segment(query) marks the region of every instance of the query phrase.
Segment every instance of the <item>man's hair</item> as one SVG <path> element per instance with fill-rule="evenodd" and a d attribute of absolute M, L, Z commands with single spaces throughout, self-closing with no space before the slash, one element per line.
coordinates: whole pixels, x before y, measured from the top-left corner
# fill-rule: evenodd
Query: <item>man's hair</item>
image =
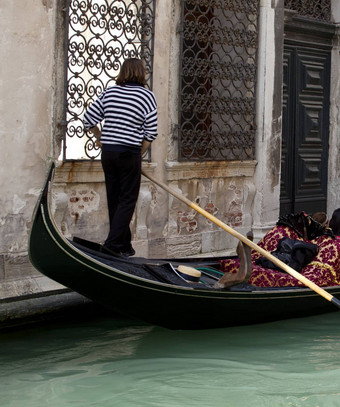
<path fill-rule="evenodd" d="M 131 58 L 126 60 L 125 60 L 122 66 L 119 74 L 116 80 L 116 84 L 120 86 L 125 86 L 125 84 L 130 82 L 138 84 L 142 86 L 146 86 L 146 73 L 143 61 L 139 59 L 135 58 Z"/>

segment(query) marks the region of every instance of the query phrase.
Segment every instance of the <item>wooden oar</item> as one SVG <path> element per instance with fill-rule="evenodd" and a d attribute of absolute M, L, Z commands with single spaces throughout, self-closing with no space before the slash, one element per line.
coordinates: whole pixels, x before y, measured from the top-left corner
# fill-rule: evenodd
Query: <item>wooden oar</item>
<path fill-rule="evenodd" d="M 226 231 L 250 247 L 258 252 L 271 261 L 283 270 L 326 299 L 335 305 L 340 309 L 340 301 L 335 297 L 308 279 L 292 268 L 290 267 L 267 251 L 262 248 L 226 224 L 221 221 L 199 206 L 181 195 L 163 183 L 157 180 L 148 174 L 143 169 L 142 174 L 150 180 L 196 211 L 201 214 Z"/>

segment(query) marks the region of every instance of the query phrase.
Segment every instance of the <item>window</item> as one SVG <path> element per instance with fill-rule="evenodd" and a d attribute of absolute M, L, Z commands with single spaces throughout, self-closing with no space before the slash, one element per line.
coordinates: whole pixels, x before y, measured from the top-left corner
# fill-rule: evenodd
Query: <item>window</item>
<path fill-rule="evenodd" d="M 96 148 L 91 134 L 85 134 L 83 129 L 82 116 L 87 108 L 106 87 L 114 85 L 121 66 L 124 60 L 131 57 L 137 57 L 143 59 L 146 65 L 148 84 L 151 89 L 152 77 L 153 43 L 154 21 L 154 6 L 155 0 L 131 0 L 127 1 L 107 0 L 70 0 L 68 4 L 67 66 L 66 71 L 66 87 L 65 118 L 67 125 L 63 143 L 62 160 L 85 159 L 94 159 L 100 156 L 100 149 Z"/>
<path fill-rule="evenodd" d="M 242 160 L 254 158 L 255 138 L 255 101 L 256 67 L 258 0 L 182 0 L 180 90 L 179 160 Z"/>

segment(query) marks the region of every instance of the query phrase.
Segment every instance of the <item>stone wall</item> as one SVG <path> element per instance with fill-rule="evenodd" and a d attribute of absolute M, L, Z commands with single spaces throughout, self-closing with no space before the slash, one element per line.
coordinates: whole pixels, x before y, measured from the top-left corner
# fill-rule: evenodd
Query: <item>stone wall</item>
<path fill-rule="evenodd" d="M 179 257 L 219 251 L 234 251 L 237 243 L 233 237 L 206 218 L 170 194 L 143 177 L 140 195 L 132 222 L 133 242 L 137 255 L 149 257 Z M 166 184 L 179 194 L 194 202 L 217 218 L 244 233 L 252 228 L 252 212 L 255 189 L 253 181 L 256 161 L 224 163 L 219 162 L 199 163 L 189 163 L 167 162 L 165 166 L 167 171 L 167 179 Z M 80 163 L 59 163 L 53 186 L 53 210 L 56 223 L 67 238 L 71 239 L 75 236 L 102 243 L 105 239 L 108 231 L 108 221 L 103 173 L 99 162 L 84 162 Z M 143 164 L 145 171 L 158 178 L 158 164 Z"/>

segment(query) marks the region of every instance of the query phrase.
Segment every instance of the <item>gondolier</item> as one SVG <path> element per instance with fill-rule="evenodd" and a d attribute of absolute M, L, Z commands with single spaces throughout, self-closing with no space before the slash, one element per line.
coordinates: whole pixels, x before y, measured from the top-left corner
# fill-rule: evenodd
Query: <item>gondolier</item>
<path fill-rule="evenodd" d="M 135 58 L 125 60 L 114 86 L 106 89 L 85 113 L 83 121 L 85 130 L 93 132 L 102 150 L 101 160 L 105 178 L 110 225 L 110 230 L 103 247 L 104 252 L 114 253 L 124 257 L 133 256 L 135 252 L 131 244 L 131 233 L 129 225 L 134 212 L 139 193 L 141 177 L 141 157 L 157 135 L 157 105 L 154 93 L 145 88 L 146 78 L 145 68 L 142 61 Z M 97 125 L 104 120 L 104 124 L 102 132 Z"/>

